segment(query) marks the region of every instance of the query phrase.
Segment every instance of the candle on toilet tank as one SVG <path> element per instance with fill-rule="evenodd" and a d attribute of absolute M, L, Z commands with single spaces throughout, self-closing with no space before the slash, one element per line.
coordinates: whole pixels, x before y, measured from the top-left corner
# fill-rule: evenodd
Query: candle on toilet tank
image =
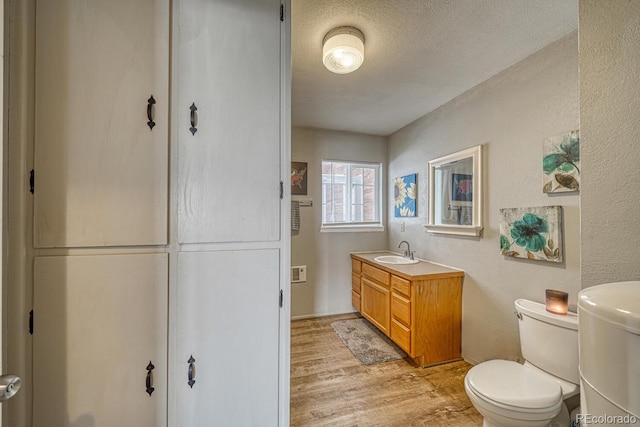
<path fill-rule="evenodd" d="M 568 293 L 562 291 L 550 289 L 546 289 L 545 293 L 546 297 L 546 310 L 553 313 L 557 314 L 566 315 L 568 310 Z"/>

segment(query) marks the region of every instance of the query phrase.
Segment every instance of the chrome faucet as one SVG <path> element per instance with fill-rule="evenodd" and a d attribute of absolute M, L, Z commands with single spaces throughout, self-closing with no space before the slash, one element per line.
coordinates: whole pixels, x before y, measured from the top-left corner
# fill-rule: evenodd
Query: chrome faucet
<path fill-rule="evenodd" d="M 401 248 L 402 244 L 405 243 L 406 243 L 407 247 L 408 248 L 403 251 L 403 256 L 412 260 L 414 259 L 414 256 L 410 249 L 410 245 L 408 241 L 402 240 L 398 246 L 398 248 Z"/>

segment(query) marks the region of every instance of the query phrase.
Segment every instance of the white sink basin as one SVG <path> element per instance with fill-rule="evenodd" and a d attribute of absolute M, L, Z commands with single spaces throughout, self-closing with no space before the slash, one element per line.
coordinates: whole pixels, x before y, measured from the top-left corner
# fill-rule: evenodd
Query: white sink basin
<path fill-rule="evenodd" d="M 380 256 L 373 259 L 377 262 L 388 264 L 414 264 L 419 262 L 420 261 L 415 259 L 413 260 L 400 256 L 392 255 L 388 255 L 390 256 Z"/>

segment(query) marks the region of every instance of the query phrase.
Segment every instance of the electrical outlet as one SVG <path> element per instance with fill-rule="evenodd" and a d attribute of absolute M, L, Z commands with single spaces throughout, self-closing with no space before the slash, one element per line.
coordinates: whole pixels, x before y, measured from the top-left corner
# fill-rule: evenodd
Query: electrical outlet
<path fill-rule="evenodd" d="M 292 266 L 291 269 L 291 283 L 297 283 L 306 282 L 306 266 Z"/>
<path fill-rule="evenodd" d="M 400 224 L 400 230 L 401 232 L 405 232 L 405 224 L 406 223 L 402 222 Z"/>

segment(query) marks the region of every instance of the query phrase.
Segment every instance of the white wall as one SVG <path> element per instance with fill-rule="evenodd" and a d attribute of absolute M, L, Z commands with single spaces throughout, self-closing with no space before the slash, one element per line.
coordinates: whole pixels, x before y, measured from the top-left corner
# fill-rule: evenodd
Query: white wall
<path fill-rule="evenodd" d="M 402 240 L 408 240 L 419 257 L 459 268 L 464 270 L 462 344 L 463 357 L 473 362 L 497 358 L 515 359 L 520 356 L 517 320 L 513 314 L 515 298 L 524 298 L 543 302 L 545 287 L 568 291 L 574 305 L 580 286 L 580 195 L 575 193 L 552 196 L 542 193 L 542 147 L 544 138 L 579 128 L 578 35 L 574 32 L 529 57 L 392 135 L 389 140 L 389 179 L 418 172 L 418 219 L 403 219 L 407 230 L 400 233 L 400 223 L 389 206 L 389 243 L 393 248 Z M 482 238 L 455 237 L 426 233 L 424 226 L 427 216 L 427 161 L 478 144 L 484 144 L 484 234 Z M 508 258 L 499 255 L 499 208 L 561 205 L 564 209 L 564 262 L 560 264 Z"/>
<path fill-rule="evenodd" d="M 295 127 L 292 130 L 292 161 L 307 162 L 308 196 L 292 196 L 292 199 L 304 199 L 313 201 L 313 207 L 301 207 L 301 227 L 298 235 L 293 235 L 291 241 L 292 252 L 291 259 L 292 266 L 307 265 L 307 282 L 299 284 L 292 284 L 292 318 L 299 318 L 351 312 L 351 271 L 349 252 L 387 249 L 387 232 L 320 233 L 322 217 L 321 210 L 322 197 L 321 188 L 321 159 L 335 160 L 383 162 L 383 176 L 386 172 L 387 140 L 383 137 L 344 132 Z M 383 206 L 386 206 L 386 197 L 383 197 Z"/>
<path fill-rule="evenodd" d="M 580 29 L 580 75 L 583 184 L 581 197 L 582 207 L 582 288 L 613 281 L 640 280 L 639 244 L 640 168 L 640 1 L 598 0 L 581 0 L 579 9 Z"/>

